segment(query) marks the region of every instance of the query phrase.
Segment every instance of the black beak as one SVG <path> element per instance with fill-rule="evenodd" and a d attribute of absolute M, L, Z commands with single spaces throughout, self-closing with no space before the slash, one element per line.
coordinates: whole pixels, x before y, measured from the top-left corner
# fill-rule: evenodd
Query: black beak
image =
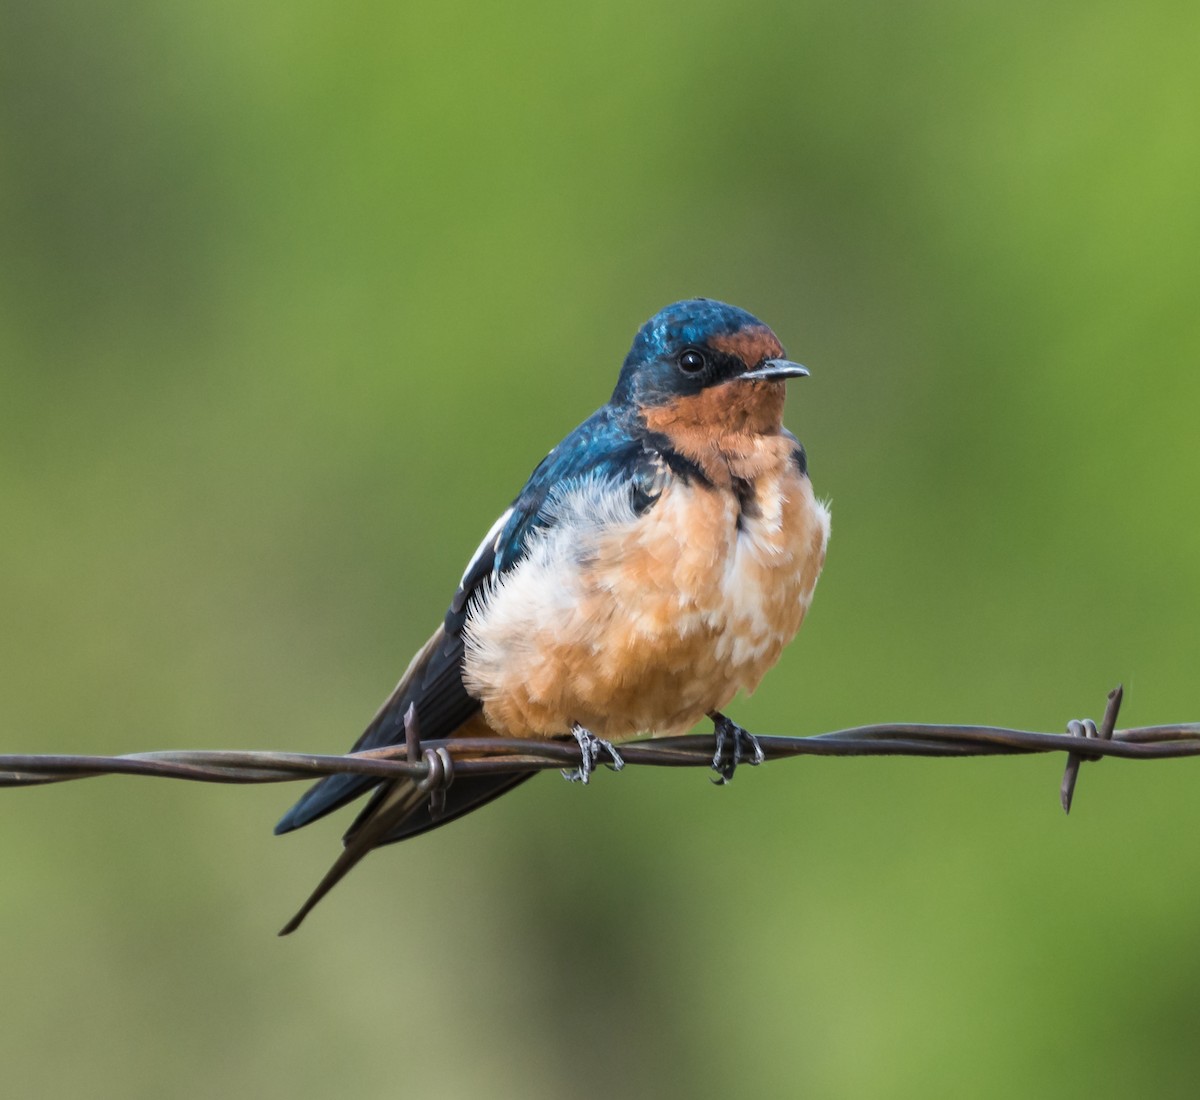
<path fill-rule="evenodd" d="M 741 379 L 756 380 L 784 380 L 788 378 L 809 376 L 809 372 L 805 367 L 794 362 L 784 359 L 769 359 L 763 361 L 757 368 L 741 375 Z"/>

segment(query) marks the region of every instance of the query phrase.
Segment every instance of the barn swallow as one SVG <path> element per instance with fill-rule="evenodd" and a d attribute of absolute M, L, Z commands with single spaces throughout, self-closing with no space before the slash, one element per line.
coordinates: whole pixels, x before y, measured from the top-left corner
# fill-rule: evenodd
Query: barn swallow
<path fill-rule="evenodd" d="M 582 749 L 581 779 L 602 755 L 619 765 L 618 743 L 640 735 L 675 735 L 709 716 L 719 740 L 714 766 L 725 779 L 744 751 L 754 763 L 761 758 L 756 741 L 721 713 L 739 690 L 752 691 L 802 624 L 824 561 L 831 523 L 828 508 L 813 495 L 804 447 L 782 424 L 786 380 L 809 373 L 787 358 L 774 332 L 747 311 L 701 297 L 668 305 L 638 330 L 609 401 L 550 451 L 471 557 L 442 624 L 414 657 L 399 682 L 354 746 L 355 751 L 405 743 L 405 713 L 414 708 L 423 737 L 575 737 Z M 308 824 L 375 788 L 346 835 L 342 854 L 281 935 L 296 929 L 313 906 L 371 849 L 416 835 L 472 811 L 530 777 L 526 774 L 461 777 L 448 790 L 437 818 L 416 782 L 343 774 L 326 777 L 309 789 L 275 827 L 278 835 Z M 733 740 L 732 764 L 721 755 L 726 740 Z"/>

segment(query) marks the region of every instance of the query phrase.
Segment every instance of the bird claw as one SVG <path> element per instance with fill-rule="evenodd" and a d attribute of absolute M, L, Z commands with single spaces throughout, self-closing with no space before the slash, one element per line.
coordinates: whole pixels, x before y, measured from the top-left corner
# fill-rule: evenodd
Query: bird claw
<path fill-rule="evenodd" d="M 563 777 L 570 782 L 581 782 L 586 786 L 589 782 L 591 773 L 599 763 L 605 763 L 615 771 L 620 771 L 624 766 L 624 760 L 612 743 L 599 738 L 578 724 L 572 726 L 571 734 L 579 745 L 581 756 L 580 767 L 562 771 Z M 602 753 L 606 753 L 609 758 L 607 762 L 601 759 Z"/>
<path fill-rule="evenodd" d="M 714 724 L 715 749 L 712 766 L 717 775 L 711 782 L 723 786 L 732 779 L 738 765 L 743 762 L 753 766 L 763 763 L 766 757 L 758 739 L 723 714 L 717 712 L 710 715 Z M 728 760 L 726 751 L 729 742 Z"/>

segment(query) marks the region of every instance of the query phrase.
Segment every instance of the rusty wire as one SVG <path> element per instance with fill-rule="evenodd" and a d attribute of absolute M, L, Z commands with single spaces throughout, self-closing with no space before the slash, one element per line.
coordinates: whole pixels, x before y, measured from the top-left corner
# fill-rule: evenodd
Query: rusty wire
<path fill-rule="evenodd" d="M 575 740 L 531 740 L 512 738 L 460 738 L 420 742 L 413 722 L 406 743 L 338 757 L 296 752 L 199 751 L 139 752 L 124 756 L 0 755 L 0 787 L 26 787 L 106 775 L 137 775 L 212 783 L 283 783 L 346 772 L 382 780 L 417 779 L 435 800 L 456 776 L 495 775 L 579 766 L 582 752 Z M 1066 735 L 989 726 L 882 725 L 857 727 L 802 737 L 759 737 L 767 761 L 799 756 L 1007 756 L 1051 752 L 1068 753 L 1061 789 L 1062 809 L 1069 812 L 1080 764 L 1107 756 L 1142 759 L 1200 756 L 1200 723 L 1115 729 L 1123 689 L 1111 690 L 1100 726 L 1088 719 L 1069 722 Z M 625 763 L 664 768 L 711 768 L 716 743 L 711 734 L 634 741 L 619 748 Z"/>
<path fill-rule="evenodd" d="M 416 778 L 435 800 L 456 776 L 515 773 L 580 766 L 581 748 L 574 740 L 550 741 L 509 738 L 459 738 L 420 742 L 412 722 L 405 744 L 346 755 L 323 755 L 266 751 L 162 751 L 113 756 L 73 755 L 0 755 L 0 787 L 29 786 L 113 774 L 146 776 L 223 783 L 268 783 L 307 780 L 339 773 L 352 773 L 381 779 Z M 1071 721 L 1063 734 L 984 726 L 913 724 L 878 724 L 807 736 L 758 736 L 766 761 L 807 755 L 838 756 L 902 755 L 939 757 L 1029 754 L 1064 752 L 1068 754 L 1061 790 L 1062 807 L 1069 812 L 1080 763 L 1109 756 L 1131 759 L 1159 759 L 1200 755 L 1200 723 L 1115 729 L 1123 689 L 1119 686 L 1109 694 L 1105 714 L 1099 726 L 1090 719 Z M 712 767 L 716 740 L 710 735 L 688 735 L 622 744 L 620 752 L 625 764 L 667 767 Z"/>

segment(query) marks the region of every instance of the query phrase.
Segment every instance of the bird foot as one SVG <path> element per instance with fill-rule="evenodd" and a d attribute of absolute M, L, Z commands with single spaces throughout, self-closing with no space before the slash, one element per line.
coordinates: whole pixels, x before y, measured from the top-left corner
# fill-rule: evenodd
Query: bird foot
<path fill-rule="evenodd" d="M 765 754 L 757 738 L 718 711 L 709 715 L 714 724 L 715 749 L 712 766 L 717 775 L 711 782 L 723 786 L 732 779 L 738 765 L 743 762 L 756 766 L 766 761 Z"/>
<path fill-rule="evenodd" d="M 591 774 L 597 764 L 604 762 L 615 771 L 620 771 L 624 766 L 624 760 L 611 742 L 600 739 L 577 723 L 572 726 L 571 734 L 579 745 L 581 753 L 581 765 L 577 768 L 562 771 L 562 776 L 570 782 L 581 782 L 587 786 Z M 601 753 L 607 753 L 609 761 L 601 761 Z"/>

